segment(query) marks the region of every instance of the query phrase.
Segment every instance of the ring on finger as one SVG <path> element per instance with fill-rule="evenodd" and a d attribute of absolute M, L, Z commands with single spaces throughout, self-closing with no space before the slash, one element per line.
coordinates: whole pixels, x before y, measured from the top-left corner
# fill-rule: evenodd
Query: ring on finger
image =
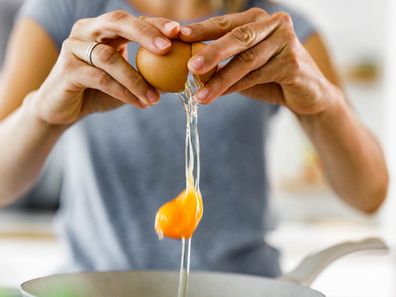
<path fill-rule="evenodd" d="M 96 66 L 93 63 L 92 59 L 92 55 L 93 51 L 100 43 L 92 42 L 87 48 L 85 52 L 85 61 L 92 66 Z"/>

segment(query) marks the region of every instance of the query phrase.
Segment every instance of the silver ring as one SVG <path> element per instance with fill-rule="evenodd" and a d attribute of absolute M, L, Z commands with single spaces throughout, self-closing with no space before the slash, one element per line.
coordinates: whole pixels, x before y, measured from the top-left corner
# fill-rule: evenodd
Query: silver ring
<path fill-rule="evenodd" d="M 94 66 L 92 59 L 92 55 L 93 51 L 100 43 L 91 43 L 88 47 L 85 52 L 85 60 L 92 66 Z"/>

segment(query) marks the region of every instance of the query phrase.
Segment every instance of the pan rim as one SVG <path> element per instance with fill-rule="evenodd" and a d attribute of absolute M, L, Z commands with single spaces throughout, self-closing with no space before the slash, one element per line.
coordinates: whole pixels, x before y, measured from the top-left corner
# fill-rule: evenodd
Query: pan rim
<path fill-rule="evenodd" d="M 30 297 L 37 297 L 28 292 L 26 286 L 33 282 L 36 282 L 40 280 L 51 278 L 73 276 L 77 277 L 80 275 L 92 275 L 103 274 L 101 275 L 118 273 L 123 274 L 129 273 L 150 274 L 173 274 L 178 275 L 180 271 L 176 270 L 159 269 L 151 270 L 144 269 L 140 270 L 120 270 L 98 271 L 86 271 L 71 273 L 60 273 L 51 275 L 43 276 L 25 281 L 19 287 L 20 292 L 25 296 Z M 304 288 L 312 291 L 324 297 L 326 296 L 323 293 L 309 287 L 305 286 L 301 284 L 279 278 L 271 278 L 263 276 L 257 275 L 238 273 L 233 272 L 213 271 L 200 270 L 196 270 L 191 272 L 191 276 L 198 275 L 209 275 L 225 277 L 228 276 L 232 277 L 243 278 L 252 280 L 272 282 L 277 283 L 281 282 L 286 284 Z"/>

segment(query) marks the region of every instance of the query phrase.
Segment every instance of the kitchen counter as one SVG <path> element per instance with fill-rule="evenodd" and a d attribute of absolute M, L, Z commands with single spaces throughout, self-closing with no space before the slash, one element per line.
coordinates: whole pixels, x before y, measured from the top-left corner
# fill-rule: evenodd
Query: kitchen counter
<path fill-rule="evenodd" d="M 16 288 L 24 281 L 33 278 L 50 274 L 54 272 L 63 259 L 65 253 L 63 247 L 56 239 L 53 230 L 53 215 L 49 213 L 42 213 L 34 214 L 23 212 L 8 212 L 2 211 L 0 214 L 0 288 Z"/>
<path fill-rule="evenodd" d="M 340 259 L 325 269 L 313 283 L 311 287 L 318 290 L 329 297 L 396 297 L 396 259 L 395 246 L 387 242 L 391 249 L 390 253 L 386 254 L 382 252 L 371 251 L 353 254 Z M 303 224 L 300 222 L 283 222 L 269 238 L 270 242 L 281 250 L 282 254 L 281 264 L 286 273 L 291 270 L 307 255 L 343 241 L 358 240 L 368 237 L 380 237 L 386 240 L 387 236 L 387 232 L 378 227 L 368 224 L 359 223 L 351 221 L 331 220 L 324 220 Z"/>
<path fill-rule="evenodd" d="M 53 228 L 53 216 L 49 214 L 4 213 L 0 212 L 0 287 L 17 288 L 20 283 L 26 280 L 53 273 L 65 257 L 65 252 L 60 242 L 54 237 Z M 395 279 L 396 257 L 394 252 L 388 255 L 380 254 L 359 254 L 348 256 L 338 261 L 325 270 L 314 283 L 312 287 L 324 293 L 330 297 L 396 297 Z M 308 254 L 344 240 L 359 239 L 374 235 L 386 238 L 386 234 L 379 228 L 369 225 L 338 220 L 336 221 L 320 221 L 304 224 L 300 222 L 285 222 L 279 225 L 276 231 L 271 234 L 269 240 L 280 249 L 283 255 L 281 264 L 285 271 L 291 270 L 302 258 Z"/>

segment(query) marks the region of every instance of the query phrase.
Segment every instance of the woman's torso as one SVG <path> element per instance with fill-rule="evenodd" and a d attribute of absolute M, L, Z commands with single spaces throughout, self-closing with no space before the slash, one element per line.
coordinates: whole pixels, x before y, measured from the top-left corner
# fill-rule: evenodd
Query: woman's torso
<path fill-rule="evenodd" d="M 184 166 L 184 151 L 185 115 L 181 104 L 174 94 L 163 94 L 159 104 L 147 110 L 138 110 L 128 105 L 109 113 L 92 115 L 71 128 L 64 137 L 65 159 L 62 205 L 58 221 L 59 230 L 68 247 L 70 259 L 67 270 L 178 269 L 180 253 L 180 242 L 169 240 L 159 241 L 153 227 L 155 212 L 161 204 L 174 197 L 185 187 Z M 201 148 L 201 187 L 205 211 L 201 224 L 193 238 L 191 265 L 193 269 L 220 270 L 249 273 L 273 276 L 279 274 L 278 253 L 264 242 L 264 235 L 267 229 L 267 204 L 268 188 L 265 169 L 264 147 L 269 120 L 275 110 L 273 106 L 235 94 L 223 97 L 209 106 L 201 106 L 199 112 L 199 124 Z M 60 18 L 52 20 L 44 20 L 33 13 L 37 8 L 26 6 L 21 14 L 33 17 L 47 29 L 58 45 L 67 37 L 71 25 L 77 19 L 96 16 L 119 8 L 137 14 L 130 5 L 120 0 L 101 1 L 97 0 L 55 0 L 51 5 Z M 302 40 L 310 25 L 295 15 L 295 27 Z M 130 61 L 133 65 L 137 44 L 129 44 Z M 60 8 L 68 12 L 70 19 L 61 28 L 62 13 Z M 268 10 L 280 10 L 279 6 L 271 5 L 264 1 L 260 5 Z M 32 0 L 38 5 L 46 0 Z"/>

